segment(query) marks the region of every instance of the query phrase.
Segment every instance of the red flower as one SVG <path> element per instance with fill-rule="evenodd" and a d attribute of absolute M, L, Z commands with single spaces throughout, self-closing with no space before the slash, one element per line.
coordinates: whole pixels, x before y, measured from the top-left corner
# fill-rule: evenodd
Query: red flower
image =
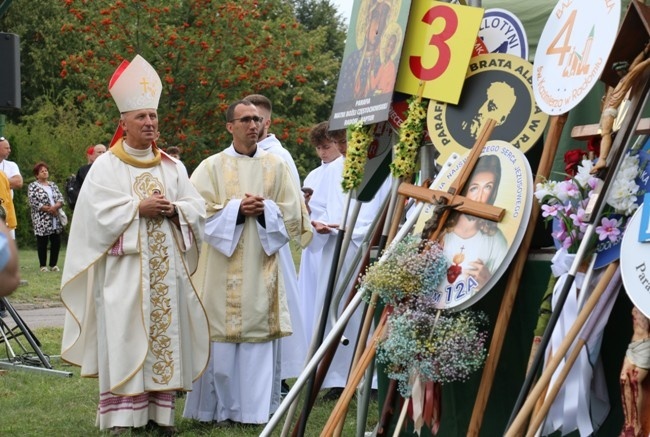
<path fill-rule="evenodd" d="M 601 138 L 600 136 L 596 136 L 590 138 L 587 143 L 587 149 L 589 152 L 593 152 L 595 156 L 599 156 L 600 154 L 600 144 Z"/>
<path fill-rule="evenodd" d="M 565 171 L 569 177 L 575 176 L 577 172 L 577 167 L 579 166 L 586 154 L 585 150 L 579 149 L 573 149 L 566 152 L 564 156 L 565 167 Z"/>

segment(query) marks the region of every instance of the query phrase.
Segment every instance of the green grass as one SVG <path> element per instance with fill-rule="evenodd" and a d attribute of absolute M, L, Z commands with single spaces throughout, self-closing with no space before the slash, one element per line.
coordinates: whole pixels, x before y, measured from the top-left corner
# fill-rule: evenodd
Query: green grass
<path fill-rule="evenodd" d="M 19 264 L 21 279 L 27 281 L 27 285 L 20 286 L 10 297 L 12 304 L 32 304 L 38 306 L 45 306 L 60 305 L 59 294 L 61 279 L 61 272 L 40 272 L 40 267 L 36 250 L 30 249 L 19 249 Z M 62 246 L 59 256 L 58 266 L 62 271 L 65 258 L 66 248 Z"/>
<path fill-rule="evenodd" d="M 62 332 L 60 328 L 34 329 L 34 336 L 41 342 L 41 351 L 48 357 L 55 371 L 72 372 L 73 377 L 63 377 L 58 374 L 14 368 L 4 371 L 0 366 L 0 409 L 2 416 L 0 423 L 0 436 L 87 436 L 104 435 L 95 426 L 95 418 L 98 399 L 98 381 L 94 379 L 80 378 L 78 368 L 62 362 L 59 357 Z M 20 287 L 11 297 L 11 303 L 32 303 L 38 305 L 57 305 L 61 273 L 40 273 L 35 250 L 20 250 L 21 274 L 30 284 Z M 180 436 L 258 436 L 263 427 L 246 428 L 238 427 L 218 429 L 181 417 L 185 399 L 179 398 L 176 404 L 176 425 Z M 305 436 L 318 436 L 336 403 L 323 401 L 319 397 L 311 412 Z M 356 435 L 356 404 L 353 399 L 342 432 L 343 436 Z M 366 429 L 371 430 L 377 421 L 378 411 L 376 402 L 371 402 Z M 6 361 L 10 355 L 5 344 L 0 337 L 0 360 Z M 27 348 L 26 359 L 39 361 L 23 337 L 18 338 Z M 17 356 L 24 355 L 14 339 L 9 344 Z M 283 419 L 274 432 L 274 436 L 280 435 Z M 156 434 L 139 431 L 132 435 L 147 436 Z M 59 265 L 63 265 L 63 251 Z M 298 412 L 303 408 L 300 402 Z"/>

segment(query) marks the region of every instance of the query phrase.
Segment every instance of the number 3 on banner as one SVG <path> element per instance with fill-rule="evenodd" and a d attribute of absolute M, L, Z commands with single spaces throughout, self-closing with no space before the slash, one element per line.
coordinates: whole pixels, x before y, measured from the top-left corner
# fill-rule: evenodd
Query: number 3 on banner
<path fill-rule="evenodd" d="M 435 6 L 427 11 L 421 21 L 431 26 L 436 18 L 440 18 L 444 21 L 444 25 L 441 31 L 433 34 L 428 45 L 435 47 L 438 52 L 438 57 L 435 63 L 431 68 L 427 68 L 422 65 L 422 56 L 410 56 L 409 60 L 409 64 L 411 71 L 416 78 L 425 81 L 437 79 L 448 69 L 451 57 L 451 49 L 447 42 L 454 35 L 458 28 L 458 18 L 454 10 L 446 6 Z"/>
<path fill-rule="evenodd" d="M 456 104 L 459 99 L 466 71 L 483 15 L 484 9 L 445 3 L 438 1 L 422 1 L 412 2 L 396 86 L 396 90 L 408 94 L 416 94 L 421 81 L 425 82 L 423 97 Z"/>

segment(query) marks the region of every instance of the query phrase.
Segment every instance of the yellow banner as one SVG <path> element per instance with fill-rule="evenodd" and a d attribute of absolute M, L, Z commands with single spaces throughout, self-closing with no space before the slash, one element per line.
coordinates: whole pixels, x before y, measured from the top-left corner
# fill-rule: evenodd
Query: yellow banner
<path fill-rule="evenodd" d="M 420 82 L 424 81 L 423 97 L 454 104 L 458 103 L 469 62 L 484 12 L 482 8 L 449 4 L 438 1 L 418 1 L 412 3 L 396 84 L 396 90 L 408 94 L 417 95 Z"/>

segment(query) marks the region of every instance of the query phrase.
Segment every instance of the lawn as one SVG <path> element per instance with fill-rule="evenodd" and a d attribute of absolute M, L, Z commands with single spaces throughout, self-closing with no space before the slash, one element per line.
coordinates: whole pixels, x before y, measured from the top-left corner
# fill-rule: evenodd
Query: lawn
<path fill-rule="evenodd" d="M 18 338 L 26 347 L 28 353 L 24 355 L 14 339 L 8 343 L 16 354 L 35 367 L 24 369 L 17 367 L 6 370 L 6 366 L 0 367 L 0 410 L 3 416 L 0 422 L 0 436 L 85 436 L 102 435 L 94 425 L 98 396 L 98 384 L 96 379 L 80 378 L 78 369 L 61 361 L 59 357 L 62 329 L 58 328 L 34 329 L 34 336 L 41 344 L 40 350 L 48 357 L 54 369 L 61 373 L 47 372 L 37 366 L 38 359 L 22 336 Z M 21 275 L 29 283 L 19 288 L 11 297 L 12 304 L 58 305 L 58 291 L 62 273 L 51 272 L 40 273 L 35 250 L 20 250 Z M 180 436 L 257 436 L 263 427 L 243 428 L 238 427 L 219 429 L 180 417 L 186 400 L 178 397 L 176 405 L 176 425 Z M 321 400 L 320 395 L 311 413 L 305 436 L 318 436 L 336 403 Z M 353 399 L 342 433 L 345 437 L 356 434 L 356 404 Z M 371 402 L 366 429 L 370 431 L 377 421 L 377 403 Z M 10 355 L 7 344 L 0 337 L 0 361 L 7 362 Z M 133 434 L 140 436 L 156 435 L 142 431 Z M 61 376 L 62 372 L 72 372 L 72 377 Z M 64 254 L 62 250 L 59 266 L 63 266 Z M 273 435 L 280 435 L 281 422 Z M 301 402 L 298 411 L 302 410 Z"/>

